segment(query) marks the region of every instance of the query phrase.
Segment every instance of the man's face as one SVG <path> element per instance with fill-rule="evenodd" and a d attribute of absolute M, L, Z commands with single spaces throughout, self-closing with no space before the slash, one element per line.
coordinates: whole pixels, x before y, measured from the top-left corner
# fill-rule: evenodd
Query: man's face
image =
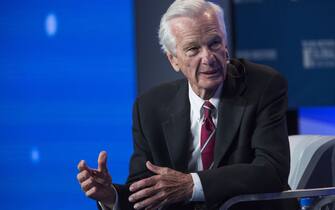
<path fill-rule="evenodd" d="M 186 77 L 190 83 L 193 90 L 196 94 L 203 98 L 210 97 L 220 84 L 224 81 L 226 73 L 227 50 L 224 33 L 221 29 L 214 13 L 209 11 L 196 18 L 180 17 L 170 20 L 171 31 L 176 40 L 176 55 L 168 54 L 168 57 L 173 67 L 177 71 L 181 71 Z"/>

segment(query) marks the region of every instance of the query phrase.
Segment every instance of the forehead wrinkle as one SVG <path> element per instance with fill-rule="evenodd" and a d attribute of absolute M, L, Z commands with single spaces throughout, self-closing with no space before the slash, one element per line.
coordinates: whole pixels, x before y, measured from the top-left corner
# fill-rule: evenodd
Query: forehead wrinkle
<path fill-rule="evenodd" d="M 207 9 L 199 19 L 204 20 L 200 22 L 204 25 L 201 27 L 203 30 L 202 32 L 205 34 L 215 34 L 220 35 L 221 38 L 224 39 L 226 38 L 226 35 L 222 27 L 221 26 L 219 18 L 215 12 L 214 10 L 210 9 L 208 11 Z"/>
<path fill-rule="evenodd" d="M 190 32 L 192 31 L 186 29 L 189 27 L 194 28 L 198 27 L 197 26 L 195 22 L 191 19 L 187 17 L 178 17 L 178 18 L 171 20 L 171 28 L 172 32 L 177 34 Z M 187 27 L 185 27 L 186 25 Z"/>
<path fill-rule="evenodd" d="M 209 27 L 209 28 L 199 30 L 197 31 L 202 31 L 197 33 L 191 32 L 189 32 L 181 33 L 182 38 L 183 37 L 180 43 L 181 46 L 183 47 L 189 45 L 194 45 L 206 43 L 210 41 L 216 37 L 220 37 L 223 39 L 219 32 L 216 28 Z"/>
<path fill-rule="evenodd" d="M 201 35 L 201 31 L 199 27 L 197 26 L 196 21 L 194 21 L 191 19 L 187 17 L 181 17 L 171 20 L 171 30 L 174 35 L 175 35 L 176 39 L 176 41 L 183 45 L 185 43 L 194 42 L 194 41 L 199 39 Z M 189 30 L 189 28 L 192 28 L 192 30 Z"/>
<path fill-rule="evenodd" d="M 206 42 L 211 39 L 217 35 L 224 39 L 224 35 L 222 31 L 218 21 L 216 15 L 210 12 L 206 12 L 198 18 L 193 19 L 189 17 L 178 17 L 170 20 L 171 32 L 175 35 L 177 43 L 176 44 L 183 47 L 187 45 L 195 43 L 199 44 L 199 42 Z"/>

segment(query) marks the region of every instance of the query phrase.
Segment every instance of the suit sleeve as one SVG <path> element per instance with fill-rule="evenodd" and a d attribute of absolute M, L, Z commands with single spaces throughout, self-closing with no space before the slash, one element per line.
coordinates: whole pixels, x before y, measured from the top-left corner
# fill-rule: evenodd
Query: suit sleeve
<path fill-rule="evenodd" d="M 259 98 L 256 112 L 255 127 L 250 138 L 254 158 L 250 163 L 242 164 L 234 164 L 220 167 L 215 169 L 199 172 L 199 175 L 202 183 L 207 205 L 211 205 L 223 202 L 231 197 L 242 194 L 281 191 L 287 186 L 287 181 L 290 161 L 288 139 L 286 124 L 287 96 L 287 84 L 285 79 L 276 73 L 268 82 L 263 92 Z"/>

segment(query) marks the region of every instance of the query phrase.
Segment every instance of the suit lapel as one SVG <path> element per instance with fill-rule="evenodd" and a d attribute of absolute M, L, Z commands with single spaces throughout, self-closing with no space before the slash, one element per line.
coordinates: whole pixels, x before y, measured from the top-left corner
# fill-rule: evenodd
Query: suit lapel
<path fill-rule="evenodd" d="M 169 107 L 168 106 L 169 117 L 162 125 L 164 134 L 166 141 L 167 146 L 173 168 L 179 171 L 186 171 L 187 169 L 189 159 L 188 155 L 190 139 L 190 108 L 188 96 L 188 90 L 187 81 L 185 80 L 179 89 L 174 100 L 173 98 Z"/>
<path fill-rule="evenodd" d="M 227 77 L 224 84 L 221 96 L 221 98 L 218 110 L 218 118 L 215 147 L 214 156 L 214 163 L 213 167 L 216 168 L 218 167 L 220 162 L 227 152 L 234 139 L 235 135 L 237 134 L 244 111 L 246 102 L 246 100 L 241 96 L 246 87 L 243 81 L 244 77 L 236 77 L 239 71 L 238 66 L 234 65 L 229 65 Z"/>
<path fill-rule="evenodd" d="M 246 88 L 244 81 L 244 75 L 239 74 L 242 72 L 244 74 L 244 70 L 241 70 L 241 63 L 232 60 L 233 64 L 228 66 L 228 72 L 223 88 L 218 113 L 218 120 L 216 138 L 214 156 L 214 168 L 218 167 L 220 162 L 227 152 L 239 128 L 242 117 L 244 112 L 246 101 L 241 95 Z M 190 107 L 188 95 L 188 84 L 186 80 L 184 80 L 176 94 L 175 98 L 171 99 L 171 103 L 167 108 L 167 112 L 170 113 L 168 119 L 162 123 L 164 135 L 173 168 L 179 171 L 186 172 L 188 167 L 190 142 L 191 137 L 190 130 Z"/>

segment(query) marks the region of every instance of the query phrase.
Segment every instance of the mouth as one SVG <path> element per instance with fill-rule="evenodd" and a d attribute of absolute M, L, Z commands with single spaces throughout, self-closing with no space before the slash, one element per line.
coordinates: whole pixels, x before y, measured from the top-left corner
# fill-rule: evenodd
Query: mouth
<path fill-rule="evenodd" d="M 214 69 L 202 71 L 198 72 L 203 75 L 210 76 L 215 76 L 221 73 L 221 68 L 216 68 L 218 69 Z"/>

